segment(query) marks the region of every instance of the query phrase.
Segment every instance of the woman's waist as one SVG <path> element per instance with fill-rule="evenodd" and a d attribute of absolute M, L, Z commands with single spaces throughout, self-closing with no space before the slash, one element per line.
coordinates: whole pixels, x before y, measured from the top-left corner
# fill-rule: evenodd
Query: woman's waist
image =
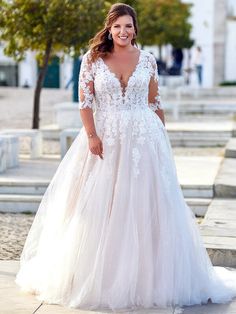
<path fill-rule="evenodd" d="M 121 107 L 123 106 L 113 107 L 111 106 L 106 108 L 104 107 L 96 107 L 95 114 L 98 115 L 108 115 L 106 116 L 117 114 L 115 115 L 130 114 L 145 114 L 150 112 L 150 107 L 147 105 L 143 106 L 133 106 L 127 107 L 129 106 Z"/>
<path fill-rule="evenodd" d="M 147 106 L 146 108 L 141 108 L 133 110 L 123 109 L 115 110 L 111 111 L 107 110 L 106 111 L 102 110 L 96 110 L 94 114 L 94 119 L 96 123 L 97 124 L 101 125 L 104 127 L 109 127 L 113 126 L 114 127 L 120 125 L 124 125 L 128 126 L 135 125 L 145 125 L 147 126 L 156 128 L 158 124 L 157 120 L 160 118 Z"/>

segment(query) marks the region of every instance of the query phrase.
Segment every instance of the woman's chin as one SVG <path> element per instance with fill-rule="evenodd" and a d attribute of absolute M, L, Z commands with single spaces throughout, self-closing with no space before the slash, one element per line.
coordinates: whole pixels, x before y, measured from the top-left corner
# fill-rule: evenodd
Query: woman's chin
<path fill-rule="evenodd" d="M 114 41 L 114 44 L 118 46 L 123 47 L 130 46 L 131 45 L 131 41 L 125 40 L 127 41 L 116 40 L 118 41 Z"/>

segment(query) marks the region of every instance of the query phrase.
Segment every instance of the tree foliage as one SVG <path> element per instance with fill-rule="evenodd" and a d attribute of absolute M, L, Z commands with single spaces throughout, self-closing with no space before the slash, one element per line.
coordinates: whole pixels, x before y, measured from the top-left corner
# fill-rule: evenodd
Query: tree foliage
<path fill-rule="evenodd" d="M 31 50 L 35 51 L 40 62 L 42 63 L 45 49 L 48 42 L 52 42 L 51 56 L 58 52 L 71 52 L 71 48 L 79 53 L 81 48 L 85 47 L 88 41 L 94 34 L 103 21 L 106 8 L 109 4 L 102 0 L 43 0 L 39 1 L 35 0 L 14 0 L 10 1 L 6 0 L 2 0 L 1 7 L 0 25 L 1 29 L 1 39 L 7 42 L 5 50 L 6 54 L 13 57 L 18 61 L 23 59 L 27 50 Z"/>
<path fill-rule="evenodd" d="M 106 10 L 110 3 L 103 0 L 32 0 L 1 0 L 0 33 L 0 40 L 4 41 L 6 45 L 4 51 L 6 55 L 13 57 L 16 61 L 20 61 L 24 59 L 26 51 L 30 50 L 36 52 L 36 58 L 41 66 L 35 90 L 34 101 L 33 128 L 39 128 L 39 106 L 40 94 L 49 61 L 56 54 L 71 53 L 78 55 L 81 49 L 85 47 L 90 39 L 102 24 Z"/>
<path fill-rule="evenodd" d="M 32 128 L 39 128 L 39 113 L 40 95 L 48 64 L 53 56 L 58 53 L 62 57 L 64 52 L 77 57 L 80 53 L 82 48 L 86 47 L 90 38 L 92 38 L 97 31 L 102 26 L 105 14 L 112 3 L 117 1 L 95 0 L 0 0 L 1 13 L 0 18 L 0 40 L 5 42 L 5 54 L 12 57 L 17 61 L 23 60 L 27 50 L 35 51 L 37 59 L 40 65 L 40 69 L 35 89 L 34 100 L 34 107 Z M 190 5 L 183 3 L 179 0 L 128 0 L 123 2 L 133 6 L 137 10 L 140 29 L 138 40 L 141 45 L 157 45 L 161 46 L 169 43 L 178 48 L 189 47 L 192 43 L 189 37 L 191 26 L 188 21 L 190 14 Z"/>
<path fill-rule="evenodd" d="M 183 3 L 179 0 L 138 0 L 135 7 L 137 11 L 140 28 L 139 40 L 142 45 L 151 45 L 155 44 L 159 46 L 167 44 L 171 44 L 177 48 L 187 48 L 191 44 L 190 39 L 191 25 L 189 22 L 189 18 L 191 14 L 190 9 L 191 5 Z"/>

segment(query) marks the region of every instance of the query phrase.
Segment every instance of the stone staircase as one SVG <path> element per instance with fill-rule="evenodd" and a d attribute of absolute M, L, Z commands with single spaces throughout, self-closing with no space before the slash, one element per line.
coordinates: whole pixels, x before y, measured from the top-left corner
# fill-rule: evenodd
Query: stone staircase
<path fill-rule="evenodd" d="M 17 213 L 22 212 L 36 212 L 41 201 L 43 193 L 44 194 L 49 183 L 49 180 L 33 180 L 29 181 L 16 179 L 18 180 L 0 180 L 0 211 L 7 212 L 13 212 Z"/>
<path fill-rule="evenodd" d="M 19 178 L 15 178 L 0 178 L 0 211 L 5 212 L 36 212 L 41 201 L 42 197 L 46 190 L 50 180 L 27 180 Z M 189 185 L 185 184 L 180 186 L 181 187 L 187 203 L 196 215 L 203 217 L 211 201 L 213 190 L 213 186 L 207 185 Z"/>
<path fill-rule="evenodd" d="M 204 243 L 208 251 L 210 257 L 214 265 L 218 266 L 223 265 L 229 267 L 236 267 L 236 203 L 235 199 L 219 199 L 215 198 L 211 203 L 207 211 L 205 218 L 200 226 L 200 230 L 203 237 Z"/>
<path fill-rule="evenodd" d="M 35 160 L 22 158 L 20 160 L 20 167 L 12 169 L 10 169 L 5 173 L 0 175 L 0 211 L 5 212 L 36 212 L 36 211 L 41 200 L 42 196 L 45 192 L 50 180 L 55 172 L 60 161 L 59 159 L 51 158 L 43 158 Z"/>
<path fill-rule="evenodd" d="M 222 265 L 230 267 L 236 267 L 236 138 L 231 138 L 226 146 L 225 156 L 215 180 L 214 189 L 214 197 L 208 209 L 204 219 L 200 226 L 200 230 L 206 247 L 210 257 L 214 265 Z"/>
<path fill-rule="evenodd" d="M 193 132 L 189 131 L 180 130 L 178 131 L 170 131 L 168 132 L 172 147 L 224 147 L 228 141 L 231 137 L 231 132 L 229 131 L 218 132 L 212 131 L 201 131 L 201 130 Z"/>
<path fill-rule="evenodd" d="M 198 121 L 196 122 L 190 121 L 173 122 L 167 123 L 167 128 L 172 147 L 224 147 L 232 136 L 232 134 L 234 127 L 234 122 L 230 121 L 225 121 L 223 120 L 219 122 L 208 121 L 207 123 L 204 121 Z"/>
<path fill-rule="evenodd" d="M 231 138 L 228 142 L 226 146 L 225 155 L 226 158 L 236 158 L 236 138 Z M 233 134 L 234 137 L 236 137 L 236 133 L 235 135 Z"/>

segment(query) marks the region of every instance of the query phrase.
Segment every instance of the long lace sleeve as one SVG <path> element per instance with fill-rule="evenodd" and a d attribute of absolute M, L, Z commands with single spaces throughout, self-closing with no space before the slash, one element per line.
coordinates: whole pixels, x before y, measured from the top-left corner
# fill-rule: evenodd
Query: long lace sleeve
<path fill-rule="evenodd" d="M 162 106 L 161 101 L 159 84 L 158 80 L 159 80 L 157 65 L 154 56 L 150 55 L 150 68 L 151 76 L 149 84 L 149 90 L 148 101 L 150 108 L 154 111 L 158 110 L 159 109 L 163 109 Z"/>
<path fill-rule="evenodd" d="M 93 108 L 94 96 L 94 77 L 93 73 L 92 64 L 90 60 L 89 59 L 89 53 L 87 52 L 83 57 L 80 70 L 79 81 L 79 109 L 92 108 Z"/>

